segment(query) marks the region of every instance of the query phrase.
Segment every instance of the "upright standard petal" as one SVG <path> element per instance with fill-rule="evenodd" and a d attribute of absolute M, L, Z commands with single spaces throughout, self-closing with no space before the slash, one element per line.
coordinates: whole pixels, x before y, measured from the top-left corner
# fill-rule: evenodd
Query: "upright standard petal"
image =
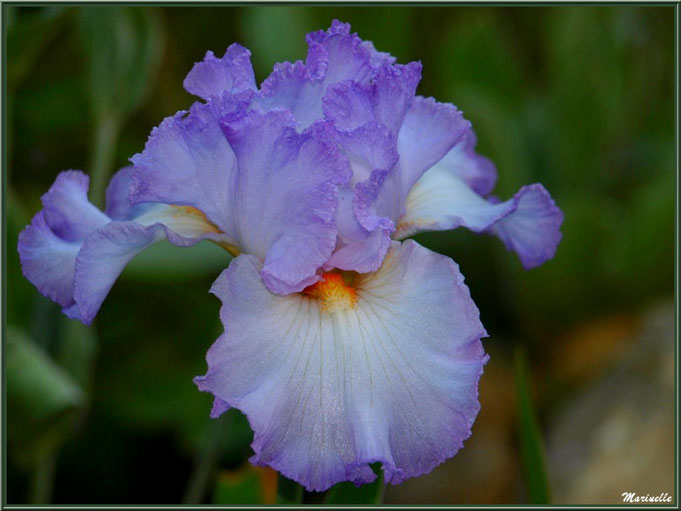
<path fill-rule="evenodd" d="M 393 143 L 399 159 L 393 167 L 373 168 L 369 178 L 363 180 L 355 178 L 353 182 L 361 181 L 354 187 L 354 202 L 358 223 L 365 224 L 362 218 L 383 219 L 395 223 L 404 215 L 406 198 L 414 183 L 434 164 L 444 156 L 465 137 L 471 125 L 454 106 L 435 102 L 432 98 L 413 97 L 414 91 L 420 77 L 420 64 L 413 63 L 407 66 L 394 66 L 379 74 L 375 84 L 365 86 L 353 83 L 342 83 L 331 87 L 324 101 L 326 114 L 334 123 L 339 133 L 337 137 L 341 145 L 347 152 L 349 143 L 355 141 L 351 135 L 361 128 L 381 122 L 395 139 Z M 356 155 L 350 161 L 360 161 L 381 146 L 376 144 L 355 144 L 351 151 Z M 359 173 L 354 165 L 353 170 L 355 176 L 365 177 L 367 172 Z"/>
<path fill-rule="evenodd" d="M 338 201 L 338 188 L 350 179 L 347 162 L 340 154 L 333 140 L 320 131 L 298 134 L 293 127 L 294 122 L 289 112 L 282 110 L 274 110 L 263 114 L 255 111 L 240 119 L 224 124 L 225 133 L 235 153 L 239 169 L 239 174 L 232 201 L 234 210 L 235 240 L 243 252 L 259 256 L 264 261 L 263 278 L 269 289 L 275 293 L 284 294 L 299 291 L 317 280 L 316 270 L 327 261 L 335 246 L 337 233 L 335 218 Z"/>
<path fill-rule="evenodd" d="M 388 249 L 397 216 L 402 208 L 395 201 L 400 201 L 398 156 L 397 147 L 397 138 L 420 79 L 421 64 L 414 62 L 407 65 L 384 65 L 374 73 L 371 83 L 364 84 L 352 81 L 346 81 L 330 86 L 323 101 L 325 114 L 336 129 L 336 138 L 340 146 L 349 158 L 353 172 L 353 188 L 352 215 L 342 209 L 349 209 L 350 201 L 341 202 L 339 209 L 339 219 L 349 219 L 354 217 L 354 221 L 339 221 L 339 233 L 343 242 L 326 266 L 365 273 L 377 270 Z M 392 208 L 378 211 L 374 203 L 381 190 L 387 196 L 384 202 Z M 360 227 L 352 234 L 342 228 L 347 225 Z"/>
<path fill-rule="evenodd" d="M 395 483 L 426 473 L 461 449 L 479 410 L 477 386 L 486 358 L 480 339 L 486 335 L 478 313 L 456 264 L 410 241 L 400 244 L 395 242 L 378 272 L 356 276 L 350 283 L 339 273 L 329 273 L 302 293 L 277 297 L 266 289 L 259 278 L 260 262 L 253 256 L 238 256 L 211 289 L 222 301 L 221 318 L 227 329 L 208 352 L 208 374 L 195 380 L 201 390 L 213 393 L 222 410 L 231 405 L 245 412 L 254 431 L 252 463 L 271 466 L 313 491 L 321 491 L 342 480 L 363 484 L 376 478 L 368 464 L 381 461 L 387 482 Z"/>
<path fill-rule="evenodd" d="M 369 78 L 373 69 L 372 60 L 375 56 L 375 51 L 365 45 L 358 35 L 350 33 L 350 25 L 334 19 L 330 28 L 326 31 L 321 30 L 307 34 L 306 39 L 308 46 L 308 52 L 306 60 L 306 65 L 314 76 L 322 77 L 326 85 L 344 80 L 352 80 L 360 82 Z"/>
<path fill-rule="evenodd" d="M 396 137 L 402 125 L 411 103 L 415 95 L 416 88 L 420 80 L 422 67 L 420 62 L 412 62 L 406 65 L 384 65 L 377 69 L 369 83 L 361 83 L 354 81 L 344 81 L 330 86 L 323 100 L 323 107 L 326 117 L 332 120 L 340 130 L 351 130 L 372 121 L 381 123 L 388 127 L 392 133 Z"/>
<path fill-rule="evenodd" d="M 438 103 L 431 98 L 414 97 L 400 127 L 397 139 L 398 163 L 393 171 L 382 176 L 375 176 L 374 182 L 363 191 L 363 200 L 376 215 L 390 219 L 396 224 L 405 213 L 405 204 L 408 195 L 413 186 L 430 167 L 440 159 L 465 136 L 470 124 L 453 105 Z"/>
<path fill-rule="evenodd" d="M 454 105 L 436 102 L 433 98 L 425 98 L 416 96 L 412 101 L 400 128 L 397 144 L 400 157 L 400 170 L 401 190 L 404 198 L 415 182 L 465 136 L 470 129 L 471 123 L 464 119 L 462 113 Z"/>
<path fill-rule="evenodd" d="M 232 43 L 222 58 L 216 58 L 212 51 L 208 51 L 201 62 L 196 63 L 186 77 L 183 84 L 185 89 L 190 93 L 206 100 L 213 96 L 219 95 L 225 92 L 236 92 L 248 89 L 256 90 L 255 76 L 250 59 L 251 51 L 236 43 Z"/>
<path fill-rule="evenodd" d="M 178 116 L 167 119 L 152 134 L 143 153 L 133 157 L 135 169 L 131 194 L 132 202 L 153 201 L 198 208 L 241 252 L 256 255 L 264 262 L 263 277 L 271 291 L 283 294 L 298 291 L 317 280 L 316 271 L 329 257 L 334 247 L 337 232 L 334 218 L 338 202 L 338 188 L 350 179 L 347 161 L 342 157 L 333 141 L 316 132 L 296 133 L 294 120 L 288 111 L 277 109 L 268 112 L 233 110 L 234 97 L 223 96 L 194 106 L 187 117 Z"/>
<path fill-rule="evenodd" d="M 482 196 L 486 196 L 490 194 L 494 188 L 497 178 L 496 168 L 493 162 L 487 158 L 476 153 L 475 148 L 477 141 L 477 137 L 472 127 L 462 138 L 437 164 L 437 165 L 445 168 L 465 182 L 474 192 Z"/>
<path fill-rule="evenodd" d="M 286 62 L 275 64 L 273 71 L 263 82 L 258 95 L 254 100 L 254 104 L 262 110 L 267 111 L 276 108 L 284 108 L 294 113 L 299 129 L 304 129 L 310 126 L 316 120 L 321 118 L 321 99 L 323 93 L 321 80 L 313 76 L 301 60 L 294 63 Z"/>
<path fill-rule="evenodd" d="M 205 213 L 210 220 L 229 234 L 232 226 L 232 208 L 231 197 L 238 174 L 238 167 L 235 155 L 220 125 L 220 120 L 225 117 L 245 115 L 250 99 L 250 92 L 237 95 L 225 94 L 205 104 L 195 103 L 189 112 L 179 112 L 172 117 L 168 117 L 157 127 L 153 129 L 143 152 L 130 158 L 134 166 L 129 202 L 133 205 L 144 202 L 154 202 L 195 207 Z"/>
<path fill-rule="evenodd" d="M 398 159 L 394 137 L 388 128 L 374 120 L 349 131 L 333 130 L 334 136 L 340 147 L 348 159 L 352 170 L 352 180 L 342 191 L 337 217 L 339 240 L 339 245 L 325 266 L 364 273 L 377 270 L 389 248 L 391 235 L 395 227 L 391 219 L 376 214 L 371 207 L 371 201 L 375 196 L 372 191 L 378 181 L 382 181 L 388 173 L 392 172 Z"/>
<path fill-rule="evenodd" d="M 293 113 L 300 129 L 305 129 L 323 117 L 322 100 L 330 84 L 350 80 L 360 83 L 368 82 L 377 68 L 393 61 L 388 55 L 377 52 L 372 45 L 362 41 L 356 34 L 350 34 L 350 26 L 335 20 L 327 31 L 319 31 L 308 34 L 306 38 L 309 49 L 305 63 L 298 61 L 294 63 L 284 62 L 275 66 L 270 76 L 264 80 L 255 103 L 265 110 L 278 107 L 286 108 Z"/>

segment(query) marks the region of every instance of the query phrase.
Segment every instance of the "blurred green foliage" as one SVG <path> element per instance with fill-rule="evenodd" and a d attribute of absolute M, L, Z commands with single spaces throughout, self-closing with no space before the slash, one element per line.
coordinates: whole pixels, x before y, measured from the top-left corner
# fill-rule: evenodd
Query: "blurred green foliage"
<path fill-rule="evenodd" d="M 8 389 L 7 401 L 12 413 L 9 417 L 9 428 L 12 439 L 12 445 L 17 447 L 13 456 L 20 464 L 33 465 L 41 456 L 42 452 L 54 450 L 71 426 L 76 412 L 84 406 L 85 400 L 84 392 L 73 379 L 23 332 L 15 328 L 10 327 L 7 332 L 6 347 L 6 360 L 7 378 L 11 384 Z"/>
<path fill-rule="evenodd" d="M 90 100 L 90 110 L 94 127 L 93 147 L 89 170 L 92 176 L 90 195 L 95 204 L 103 205 L 106 185 L 112 172 L 114 153 L 119 133 L 128 116 L 136 110 L 151 90 L 156 78 L 164 45 L 164 31 L 159 12 L 154 9 L 143 9 L 118 5 L 102 5 L 96 8 L 77 9 L 78 25 L 88 76 L 87 88 Z"/>
<path fill-rule="evenodd" d="M 382 504 L 385 485 L 383 473 L 380 469 L 380 463 L 376 463 L 371 466 L 377 476 L 376 480 L 371 483 L 358 487 L 349 482 L 345 482 L 337 484 L 328 491 L 323 504 L 335 505 L 342 504 Z"/>
<path fill-rule="evenodd" d="M 514 356 L 514 375 L 516 394 L 518 425 L 526 488 L 530 503 L 535 504 L 546 505 L 551 503 L 550 492 L 546 467 L 546 459 L 542 437 L 538 423 L 530 388 L 530 378 L 526 354 L 522 348 L 517 347 Z"/>
<path fill-rule="evenodd" d="M 212 503 L 217 504 L 232 504 L 236 503 L 245 504 L 274 504 L 274 496 L 276 495 L 277 475 L 275 471 L 246 464 L 241 470 L 231 472 L 225 471 L 220 473 L 216 481 Z"/>
<path fill-rule="evenodd" d="M 217 422 L 209 420 L 210 396 L 197 392 L 191 377 L 205 372 L 205 351 L 222 330 L 218 317 L 219 302 L 206 291 L 230 259 L 221 249 L 204 243 L 188 250 L 159 245 L 136 259 L 124 272 L 105 303 L 94 326 L 88 329 L 62 318 L 58 307 L 39 295 L 22 276 L 16 251 L 17 234 L 40 208 L 39 199 L 62 169 L 76 168 L 100 176 L 96 197 L 111 170 L 127 165 L 129 157 L 142 149 L 151 129 L 165 117 L 190 106 L 193 100 L 181 87 L 184 76 L 209 48 L 219 56 L 235 40 L 252 49 L 257 81 L 264 79 L 276 61 L 305 58 L 304 33 L 328 27 L 334 17 L 351 23 L 361 36 L 404 61 L 421 60 L 425 66 L 418 93 L 456 104 L 473 123 L 479 137 L 479 151 L 496 162 L 500 174 L 496 194 L 505 199 L 526 183 L 543 182 L 565 213 L 564 237 L 555 260 L 527 273 L 497 239 L 459 231 L 418 235 L 418 241 L 458 261 L 492 339 L 485 345 L 510 351 L 513 343 L 525 344 L 532 365 L 545 363 L 545 344 L 556 342 L 565 330 L 591 317 L 635 310 L 657 297 L 673 294 L 675 149 L 674 118 L 674 8 L 625 5 L 526 7 L 464 6 L 347 6 L 137 7 L 116 5 L 28 7 L 5 4 L 7 59 L 7 194 L 7 338 L 6 343 L 9 429 L 8 502 L 23 503 L 30 499 L 46 453 L 57 448 L 53 503 L 175 503 L 190 495 L 204 502 L 230 500 L 232 491 L 218 473 L 239 469 L 250 454 L 251 432 L 245 417 L 232 410 Z M 204 476 L 195 476 L 201 463 L 208 464 Z M 305 502 L 322 499 L 305 494 Z"/>

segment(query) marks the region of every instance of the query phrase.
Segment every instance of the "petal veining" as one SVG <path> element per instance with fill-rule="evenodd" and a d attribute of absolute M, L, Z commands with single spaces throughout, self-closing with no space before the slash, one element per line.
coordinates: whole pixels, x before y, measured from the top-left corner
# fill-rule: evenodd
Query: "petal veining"
<path fill-rule="evenodd" d="M 412 188 L 406 200 L 405 213 L 400 219 L 394 234 L 395 239 L 402 239 L 422 231 L 448 230 L 463 226 L 475 232 L 489 232 L 497 235 L 509 250 L 515 251 L 526 269 L 537 267 L 553 257 L 561 238 L 560 228 L 564 216 L 545 188 L 540 183 L 523 187 L 510 199 L 504 202 L 483 199 L 446 165 L 438 163 L 429 170 L 424 175 Z"/>
<path fill-rule="evenodd" d="M 221 318 L 227 329 L 207 353 L 208 373 L 196 380 L 201 390 L 208 391 L 221 401 L 245 412 L 255 432 L 252 463 L 269 465 L 304 485 L 309 490 L 321 491 L 340 481 L 369 482 L 376 477 L 367 465 L 380 460 L 388 482 L 395 483 L 427 472 L 460 449 L 479 410 L 476 387 L 486 359 L 480 340 L 486 333 L 456 264 L 409 241 L 402 244 L 394 242 L 381 268 L 375 273 L 357 275 L 349 285 L 355 289 L 356 301 L 341 307 L 325 307 L 323 300 L 308 293 L 279 296 L 268 292 L 258 277 L 260 262 L 252 256 L 238 256 L 211 289 L 222 301 Z M 332 279 L 326 285 L 338 288 L 328 292 L 343 300 L 345 282 Z"/>
<path fill-rule="evenodd" d="M 87 200 L 89 178 L 79 170 L 62 172 L 42 199 L 44 207 L 19 236 L 18 248 L 23 274 L 44 295 L 62 306 L 65 315 L 88 324 L 92 321 L 113 284 L 127 263 L 138 253 L 157 241 L 165 239 L 178 246 L 189 246 L 203 239 L 211 239 L 234 254 L 238 253 L 232 241 L 198 209 L 188 206 L 178 206 L 156 203 L 143 203 L 132 207 L 127 204 L 131 168 L 124 168 L 115 174 L 106 191 L 107 206 L 105 214 Z"/>
<path fill-rule="evenodd" d="M 315 272 L 329 257 L 335 245 L 336 233 L 335 214 L 338 203 L 338 188 L 350 178 L 347 162 L 328 135 L 317 131 L 300 134 L 294 128 L 295 122 L 290 112 L 279 108 L 265 112 L 239 108 L 240 100 L 224 95 L 212 98 L 207 104 L 195 104 L 187 118 L 181 115 L 166 119 L 152 134 L 143 153 L 132 158 L 136 168 L 133 174 L 132 202 L 159 202 L 196 208 L 243 252 L 255 255 L 264 261 L 263 276 L 270 290 L 282 294 L 299 291 L 317 280 Z"/>

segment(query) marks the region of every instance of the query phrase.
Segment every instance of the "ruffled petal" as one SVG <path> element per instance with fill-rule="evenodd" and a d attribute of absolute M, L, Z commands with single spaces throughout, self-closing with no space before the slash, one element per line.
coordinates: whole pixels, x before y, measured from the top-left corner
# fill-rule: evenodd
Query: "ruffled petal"
<path fill-rule="evenodd" d="M 398 240 L 422 231 L 447 230 L 463 226 L 475 232 L 491 232 L 500 237 L 508 249 L 515 251 L 526 269 L 538 266 L 554 256 L 561 237 L 560 228 L 564 216 L 542 185 L 535 184 L 521 188 L 512 199 L 502 202 L 487 200 L 476 193 L 447 167 L 438 163 L 425 174 L 414 186 L 407 197 L 405 214 L 400 218 L 394 236 Z"/>
<path fill-rule="evenodd" d="M 385 65 L 391 65 L 395 63 L 397 59 L 389 53 L 376 50 L 376 49 L 372 41 L 364 41 L 363 46 L 368 50 L 371 57 L 371 61 L 374 66 L 377 67 Z"/>
<path fill-rule="evenodd" d="M 463 226 L 475 232 L 482 232 L 517 209 L 513 199 L 502 203 L 489 202 L 473 191 L 469 186 L 446 167 L 438 163 L 425 173 L 421 179 L 413 186 L 406 199 L 404 215 L 400 218 L 394 236 L 398 240 L 422 231 L 447 230 Z"/>
<path fill-rule="evenodd" d="M 133 206 L 130 205 L 128 201 L 132 183 L 132 174 L 134 170 L 132 166 L 128 166 L 121 169 L 114 174 L 110 181 L 106 191 L 106 205 L 105 214 L 112 220 L 129 220 L 141 215 L 151 207 L 152 203 L 144 203 Z"/>
<path fill-rule="evenodd" d="M 355 138 L 361 142 L 351 151 L 347 150 L 348 141 L 343 139 L 361 128 L 381 123 L 395 138 L 399 161 L 394 168 L 395 160 L 390 166 L 374 167 L 369 177 L 357 171 L 368 166 L 353 164 L 353 175 L 362 177 L 352 182 L 360 181 L 354 188 L 353 210 L 358 223 L 368 232 L 366 237 L 379 227 L 389 236 L 396 221 L 405 214 L 405 201 L 412 187 L 425 171 L 458 144 L 462 144 L 471 126 L 454 106 L 437 103 L 429 98 L 413 97 L 420 77 L 421 63 L 412 63 L 406 66 L 384 66 L 377 72 L 370 84 L 343 82 L 330 87 L 324 99 L 324 111 L 339 131 L 339 142 L 351 155 L 351 162 L 363 162 L 363 156 L 374 153 L 379 144 L 365 135 Z M 342 247 L 334 263 L 345 265 L 356 259 L 361 247 Z M 368 260 L 366 256 L 358 260 L 378 262 L 374 267 L 361 269 L 357 271 L 374 271 L 381 262 L 375 257 Z M 374 238 L 366 248 L 383 246 Z M 450 159 L 462 160 L 457 153 L 453 153 Z"/>
<path fill-rule="evenodd" d="M 516 205 L 516 211 L 493 226 L 492 230 L 504 243 L 507 249 L 515 251 L 520 259 L 525 269 L 530 269 L 536 267 L 553 258 L 562 237 L 560 230 L 564 217 L 562 211 L 558 208 L 548 192 L 541 184 L 534 184 L 524 187 L 517 193 L 513 200 Z"/>
<path fill-rule="evenodd" d="M 44 208 L 44 220 L 56 236 L 66 241 L 78 241 L 83 239 L 94 230 L 109 222 L 109 218 L 88 200 L 89 177 L 80 171 L 71 170 L 60 173 L 47 193 L 42 196 L 42 201 Z"/>
<path fill-rule="evenodd" d="M 329 257 L 335 245 L 336 229 L 334 217 L 338 201 L 338 187 L 350 179 L 348 166 L 332 139 L 326 140 L 323 133 L 296 133 L 294 120 L 289 111 L 279 109 L 263 112 L 253 110 L 247 113 L 239 107 L 240 102 L 230 95 L 212 99 L 206 104 L 196 104 L 186 118 L 180 115 L 167 119 L 153 131 L 144 152 L 133 157 L 135 167 L 131 197 L 132 203 L 152 201 L 197 208 L 228 237 L 241 252 L 255 255 L 264 261 L 263 276 L 271 291 L 283 294 L 300 290 L 316 280 L 315 272 Z"/>
<path fill-rule="evenodd" d="M 130 169 L 126 168 L 116 173 L 107 190 L 107 210 L 113 217 L 107 215 L 87 201 L 88 177 L 79 171 L 68 171 L 60 174 L 51 188 L 43 197 L 44 210 L 39 212 L 19 237 L 18 249 L 23 273 L 42 294 L 61 305 L 66 315 L 90 324 L 108 292 L 125 265 L 134 255 L 156 241 L 167 238 L 171 243 L 182 246 L 191 245 L 202 239 L 212 239 L 226 248 L 231 248 L 230 241 L 203 213 L 192 207 L 161 204 L 141 204 L 132 208 L 125 203 L 130 181 Z M 117 221 L 127 219 L 135 221 Z"/>
<path fill-rule="evenodd" d="M 26 228 L 19 234 L 18 248 L 22 270 L 25 277 L 37 288 L 40 293 L 65 308 L 73 304 L 73 280 L 75 261 L 81 242 L 72 242 L 64 240 L 55 235 L 45 220 L 44 211 L 40 211 Z"/>
<path fill-rule="evenodd" d="M 365 230 L 364 235 L 348 241 L 349 236 L 339 229 L 345 245 L 339 248 L 327 265 L 361 272 L 374 271 L 379 267 L 388 247 L 395 220 L 402 214 L 405 197 L 414 180 L 414 174 L 422 171 L 412 163 L 416 157 L 408 154 L 396 167 L 398 150 L 408 146 L 398 142 L 402 132 L 413 133 L 418 138 L 423 130 L 432 130 L 432 126 L 424 127 L 422 117 L 430 115 L 439 126 L 432 131 L 439 139 L 435 141 L 418 139 L 426 159 L 434 157 L 430 153 L 447 149 L 440 140 L 449 137 L 454 144 L 465 122 L 453 107 L 426 104 L 425 109 L 420 98 L 414 99 L 415 89 L 420 79 L 421 63 L 414 62 L 407 65 L 382 66 L 375 74 L 371 83 L 364 84 L 348 81 L 331 86 L 324 98 L 324 112 L 338 130 L 337 139 L 352 161 L 354 191 L 353 210 L 357 223 Z M 377 154 L 391 156 L 378 158 Z M 344 218 L 349 216 L 341 211 Z"/>
<path fill-rule="evenodd" d="M 371 204 L 376 195 L 378 189 L 390 173 L 395 172 L 395 167 L 399 158 L 396 149 L 396 142 L 389 129 L 382 124 L 375 122 L 370 122 L 350 131 L 335 131 L 334 137 L 349 161 L 352 171 L 351 185 L 353 186 L 353 196 L 352 207 L 356 218 L 359 224 L 370 233 L 380 221 L 370 208 Z"/>
<path fill-rule="evenodd" d="M 116 221 L 93 233 L 84 241 L 76 259 L 75 273 L 73 285 L 74 300 L 77 306 L 70 312 L 69 316 L 86 324 L 91 323 L 115 281 L 129 261 L 138 253 L 156 241 L 162 239 L 164 232 L 162 226 L 147 228 L 134 222 L 126 221 L 120 222 Z"/>
<path fill-rule="evenodd" d="M 413 184 L 430 168 L 455 146 L 470 129 L 470 122 L 464 119 L 462 113 L 454 106 L 450 104 L 438 103 L 432 98 L 415 97 L 412 101 L 400 129 L 397 142 L 398 150 L 400 157 L 400 176 L 402 196 L 402 201 Z"/>
<path fill-rule="evenodd" d="M 376 68 L 390 60 L 388 56 L 376 52 L 372 45 L 365 44 L 356 34 L 349 34 L 350 26 L 334 20 L 329 30 L 310 33 L 306 37 L 309 49 L 305 63 L 299 61 L 292 63 L 287 62 L 276 64 L 270 76 L 262 83 L 260 92 L 254 103 L 265 111 L 279 107 L 288 109 L 292 112 L 300 129 L 306 129 L 316 121 L 323 118 L 322 99 L 329 85 L 346 80 L 353 80 L 361 83 L 369 80 Z"/>
<path fill-rule="evenodd" d="M 334 20 L 330 28 L 326 31 L 321 30 L 307 34 L 306 39 L 308 46 L 308 54 L 306 60 L 306 65 L 313 76 L 322 77 L 325 86 L 345 80 L 351 80 L 362 82 L 369 79 L 373 70 L 372 59 L 376 57 L 375 52 L 360 39 L 357 34 L 350 34 L 350 25 Z"/>
<path fill-rule="evenodd" d="M 335 125 L 342 130 L 351 130 L 372 121 L 381 123 L 388 127 L 396 138 L 420 80 L 422 67 L 420 62 L 413 62 L 406 65 L 383 65 L 375 73 L 370 83 L 360 83 L 353 81 L 345 81 L 330 86 L 323 99 L 323 106 L 326 117 L 334 121 Z"/>
<path fill-rule="evenodd" d="M 349 168 L 333 140 L 320 130 L 299 134 L 295 131 L 293 118 L 287 110 L 274 110 L 263 114 L 254 110 L 242 118 L 223 125 L 238 162 L 239 175 L 232 202 L 235 221 L 235 240 L 243 252 L 256 255 L 264 259 L 263 278 L 272 292 L 285 294 L 301 290 L 317 280 L 316 271 L 330 256 L 335 246 L 337 231 L 335 220 L 339 187 L 350 180 Z"/>
<path fill-rule="evenodd" d="M 395 139 L 388 128 L 384 125 L 375 121 L 371 121 L 351 130 L 345 131 L 333 130 L 328 122 L 324 124 L 327 133 L 334 138 L 349 161 L 352 171 L 351 186 L 371 179 L 372 173 L 379 171 L 386 172 L 392 169 L 398 161 Z M 315 126 L 322 126 L 321 122 Z"/>
<path fill-rule="evenodd" d="M 157 222 L 145 225 L 132 221 L 115 221 L 96 231 L 86 238 L 79 251 L 75 263 L 75 273 L 73 283 L 74 300 L 77 307 L 72 309 L 70 317 L 81 320 L 85 324 L 91 323 L 111 288 L 122 271 L 132 258 L 155 242 L 165 239 L 178 246 L 190 246 L 206 238 L 219 240 L 219 236 L 211 232 L 202 232 L 196 226 L 190 229 L 186 228 L 187 220 L 169 217 L 164 208 L 158 219 L 169 219 L 169 223 L 175 220 L 174 227 L 180 230 L 185 226 L 185 234 L 192 234 L 196 237 L 190 238 L 179 235 L 167 226 Z"/>
<path fill-rule="evenodd" d="M 329 270 L 335 268 L 348 271 L 354 271 L 362 273 L 374 271 L 380 266 L 390 246 L 391 240 L 390 236 L 394 229 L 391 221 L 384 226 L 380 225 L 362 238 L 358 240 L 352 240 L 342 244 L 337 248 L 324 266 L 325 269 Z"/>
<path fill-rule="evenodd" d="M 406 201 L 411 188 L 424 172 L 447 153 L 469 130 L 470 124 L 453 105 L 437 103 L 431 99 L 416 97 L 412 101 L 399 131 L 397 142 L 399 160 L 396 166 L 390 171 L 381 170 L 373 173 L 370 179 L 355 187 L 358 219 L 360 214 L 375 219 L 382 218 L 389 219 L 396 224 L 405 214 Z"/>
<path fill-rule="evenodd" d="M 375 121 L 371 121 L 350 131 L 332 130 L 334 137 L 348 159 L 352 170 L 352 179 L 350 185 L 344 189 L 339 202 L 337 217 L 340 244 L 325 267 L 356 271 L 364 273 L 377 270 L 387 252 L 394 227 L 392 220 L 375 214 L 366 198 L 365 189 L 393 169 L 398 159 L 394 137 L 386 126 Z"/>
<path fill-rule="evenodd" d="M 259 95 L 254 100 L 254 104 L 262 110 L 266 111 L 276 108 L 285 108 L 294 114 L 298 127 L 302 129 L 309 127 L 316 120 L 322 117 L 321 99 L 323 95 L 323 81 L 312 76 L 302 61 L 297 61 L 293 63 L 285 62 L 276 64 L 271 74 L 263 81 Z"/>
<path fill-rule="evenodd" d="M 260 262 L 252 256 L 239 256 L 218 279 L 211 290 L 222 300 L 221 318 L 227 329 L 207 353 L 208 374 L 195 380 L 201 390 L 211 392 L 223 402 L 246 413 L 254 432 L 252 463 L 271 466 L 314 492 L 323 490 L 340 481 L 369 482 L 375 477 L 368 464 L 382 462 L 386 481 L 396 484 L 407 478 L 422 475 L 460 450 L 479 411 L 477 386 L 486 358 L 479 338 L 487 335 L 479 320 L 479 314 L 455 262 L 408 241 L 402 244 L 394 243 L 382 267 L 377 272 L 359 276 L 354 285 L 354 299 L 337 309 L 307 293 L 281 297 L 268 292 L 259 279 Z"/>
<path fill-rule="evenodd" d="M 189 113 L 181 112 L 172 117 L 167 118 L 153 130 L 143 152 L 130 158 L 135 168 L 132 175 L 132 184 L 129 201 L 132 205 L 144 202 L 155 202 L 196 207 L 207 215 L 209 219 L 227 233 L 233 231 L 232 196 L 238 174 L 238 167 L 235 155 L 220 126 L 220 119 L 244 114 L 250 101 L 250 92 L 238 95 L 226 94 L 206 104 L 195 103 Z"/>
<path fill-rule="evenodd" d="M 459 143 L 458 143 L 436 164 L 445 168 L 461 179 L 475 192 L 480 195 L 485 196 L 489 195 L 494 188 L 497 178 L 496 168 L 493 162 L 487 158 L 476 153 L 475 148 L 477 142 L 477 138 L 473 129 L 470 129 Z"/>
<path fill-rule="evenodd" d="M 251 54 L 249 50 L 234 42 L 228 49 L 222 58 L 216 58 L 212 51 L 208 51 L 201 62 L 196 63 L 186 77 L 183 83 L 184 87 L 189 93 L 207 100 L 213 96 L 219 95 L 225 92 L 236 92 L 248 89 L 256 90 L 255 78 L 250 58 Z"/>

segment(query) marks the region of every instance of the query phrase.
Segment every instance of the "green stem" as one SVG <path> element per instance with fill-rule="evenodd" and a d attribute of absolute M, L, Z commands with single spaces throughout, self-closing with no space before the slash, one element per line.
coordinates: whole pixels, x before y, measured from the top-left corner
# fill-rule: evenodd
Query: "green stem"
<path fill-rule="evenodd" d="M 196 457 L 193 471 L 183 497 L 183 504 L 200 504 L 206 493 L 210 479 L 218 460 L 223 430 L 231 427 L 233 414 L 227 414 L 224 420 L 211 420 L 208 431 L 203 444 Z"/>
<path fill-rule="evenodd" d="M 279 474 L 278 476 L 277 493 L 277 504 L 301 504 L 303 500 L 304 490 L 301 485 Z"/>
<path fill-rule="evenodd" d="M 381 473 L 379 487 L 374 503 L 378 505 L 383 504 L 383 501 L 385 496 L 386 484 L 384 478 L 383 473 Z"/>
<path fill-rule="evenodd" d="M 529 499 L 532 504 L 550 504 L 550 490 L 545 457 L 543 438 L 537 421 L 535 407 L 531 396 L 529 371 L 525 351 L 518 345 L 515 351 L 515 361 L 514 365 L 517 407 L 520 445 L 525 475 L 525 480 Z"/>
<path fill-rule="evenodd" d="M 29 498 L 29 504 L 47 504 L 51 501 L 54 484 L 54 480 L 56 468 L 57 453 L 58 449 L 52 449 L 40 458 L 32 474 Z"/>
<path fill-rule="evenodd" d="M 92 178 L 92 182 L 90 192 L 91 199 L 94 204 L 100 207 L 104 207 L 104 199 L 105 191 L 114 163 L 115 150 L 119 132 L 119 123 L 117 117 L 113 115 L 100 115 L 96 121 L 94 137 L 94 148 L 89 168 Z"/>

